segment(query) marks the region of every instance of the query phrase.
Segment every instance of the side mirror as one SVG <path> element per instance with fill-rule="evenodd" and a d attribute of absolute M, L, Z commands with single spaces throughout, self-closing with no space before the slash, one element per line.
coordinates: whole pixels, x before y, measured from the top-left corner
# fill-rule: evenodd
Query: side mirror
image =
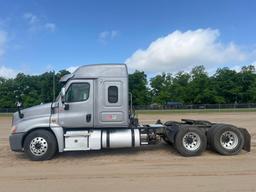
<path fill-rule="evenodd" d="M 64 105 L 65 102 L 65 87 L 62 87 L 61 90 L 61 100 Z"/>
<path fill-rule="evenodd" d="M 17 108 L 21 108 L 22 107 L 22 103 L 21 102 L 17 102 L 16 104 Z"/>
<path fill-rule="evenodd" d="M 65 102 L 65 87 L 62 87 L 61 92 L 61 100 L 63 105 L 64 103 L 64 110 L 69 110 L 69 104 Z"/>

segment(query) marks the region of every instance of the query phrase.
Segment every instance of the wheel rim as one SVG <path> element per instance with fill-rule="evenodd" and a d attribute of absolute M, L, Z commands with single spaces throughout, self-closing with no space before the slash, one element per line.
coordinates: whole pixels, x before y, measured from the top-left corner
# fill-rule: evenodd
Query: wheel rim
<path fill-rule="evenodd" d="M 193 132 L 189 132 L 185 134 L 182 140 L 183 141 L 183 145 L 186 149 L 190 151 L 193 151 L 197 150 L 200 146 L 201 145 L 201 141 L 200 137 L 197 133 Z"/>
<path fill-rule="evenodd" d="M 37 156 L 41 156 L 45 154 L 46 153 L 48 148 L 48 144 L 46 140 L 44 138 L 40 137 L 35 137 L 30 143 L 30 151 L 31 151 L 33 155 Z"/>
<path fill-rule="evenodd" d="M 226 149 L 231 150 L 237 147 L 238 143 L 238 137 L 236 133 L 232 131 L 226 131 L 221 135 L 220 140 L 221 146 Z"/>

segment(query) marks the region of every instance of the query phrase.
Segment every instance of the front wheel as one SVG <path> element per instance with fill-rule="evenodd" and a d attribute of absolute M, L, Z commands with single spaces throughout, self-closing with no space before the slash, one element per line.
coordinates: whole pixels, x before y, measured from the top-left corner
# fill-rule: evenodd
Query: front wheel
<path fill-rule="evenodd" d="M 57 144 L 56 140 L 54 136 L 51 132 L 44 130 L 36 130 L 27 135 L 24 142 L 24 150 L 25 154 L 29 157 L 30 160 L 37 161 L 49 160 L 50 159 L 55 155 L 57 148 Z"/>
<path fill-rule="evenodd" d="M 205 133 L 199 129 L 198 128 L 190 127 L 183 127 L 185 128 L 180 128 L 176 136 L 175 141 L 175 146 L 177 150 L 181 155 L 186 156 L 196 156 L 201 155 L 201 154 L 206 148 L 207 143 L 207 139 Z"/>

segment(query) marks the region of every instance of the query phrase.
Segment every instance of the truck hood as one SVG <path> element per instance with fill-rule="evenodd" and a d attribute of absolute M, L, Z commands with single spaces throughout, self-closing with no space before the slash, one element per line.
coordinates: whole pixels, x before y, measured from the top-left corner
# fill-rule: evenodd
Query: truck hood
<path fill-rule="evenodd" d="M 21 111 L 24 115 L 25 116 L 21 119 L 19 116 L 18 112 L 15 112 L 13 115 L 13 122 L 12 124 L 14 125 L 21 121 L 23 121 L 34 118 L 37 118 L 49 116 L 50 118 L 51 110 L 51 103 L 46 103 L 48 104 L 42 104 L 34 106 L 29 108 L 23 109 Z"/>

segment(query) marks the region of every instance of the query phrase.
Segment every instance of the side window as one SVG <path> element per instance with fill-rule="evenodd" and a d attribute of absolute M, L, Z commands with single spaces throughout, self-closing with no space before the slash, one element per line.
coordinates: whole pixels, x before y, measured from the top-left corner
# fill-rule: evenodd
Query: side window
<path fill-rule="evenodd" d="M 90 88 L 90 84 L 88 83 L 72 83 L 69 87 L 66 93 L 66 99 L 65 97 L 66 102 L 77 102 L 86 101 L 89 97 Z"/>
<path fill-rule="evenodd" d="M 108 102 L 111 103 L 117 103 L 118 101 L 118 87 L 116 86 L 109 86 L 108 89 Z"/>

